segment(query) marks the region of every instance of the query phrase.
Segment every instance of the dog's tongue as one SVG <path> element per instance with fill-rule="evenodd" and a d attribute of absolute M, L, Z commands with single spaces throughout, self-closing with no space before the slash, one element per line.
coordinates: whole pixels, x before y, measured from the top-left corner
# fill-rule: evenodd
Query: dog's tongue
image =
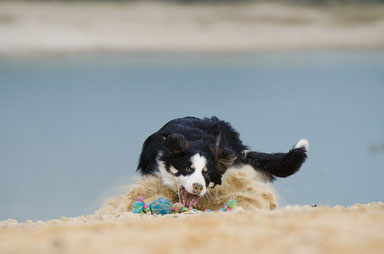
<path fill-rule="evenodd" d="M 195 206 L 199 199 L 199 196 L 191 194 L 187 191 L 185 189 L 183 186 L 180 186 L 179 191 L 179 199 L 182 204 L 186 207 L 191 208 L 194 206 Z"/>

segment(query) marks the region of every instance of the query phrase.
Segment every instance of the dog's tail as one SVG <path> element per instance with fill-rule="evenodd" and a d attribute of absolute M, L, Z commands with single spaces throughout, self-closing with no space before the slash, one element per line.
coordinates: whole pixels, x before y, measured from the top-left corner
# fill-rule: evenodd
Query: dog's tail
<path fill-rule="evenodd" d="M 309 144 L 306 139 L 302 139 L 287 153 L 273 153 L 271 154 L 252 151 L 244 151 L 241 160 L 242 163 L 248 164 L 252 166 L 256 169 L 264 172 L 271 176 L 272 180 L 275 177 L 287 177 L 297 172 L 305 161 L 307 157 L 307 153 L 309 149 Z"/>

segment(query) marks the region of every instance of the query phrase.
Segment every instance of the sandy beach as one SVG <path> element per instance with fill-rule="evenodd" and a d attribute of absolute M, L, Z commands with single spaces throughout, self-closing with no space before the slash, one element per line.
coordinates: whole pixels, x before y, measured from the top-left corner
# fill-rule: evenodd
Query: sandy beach
<path fill-rule="evenodd" d="M 63 218 L 51 221 L 19 224 L 13 221 L 6 221 L 0 222 L 0 253 L 193 253 L 234 253 L 238 252 L 249 253 L 384 253 L 384 203 L 373 203 L 365 205 L 357 204 L 347 208 L 341 207 L 288 207 L 271 211 L 248 212 L 244 211 L 220 213 L 190 214 L 158 216 L 133 214 L 128 212 L 122 214 L 118 217 L 93 215 L 74 218 Z"/>
<path fill-rule="evenodd" d="M 197 212 L 191 211 L 180 214 L 158 215 L 132 213 L 132 203 L 140 192 L 148 203 L 159 195 L 175 201 L 175 194 L 163 187 L 157 178 L 144 178 L 131 187 L 129 192 L 120 196 L 111 198 L 104 206 L 92 214 L 72 218 L 64 217 L 55 220 L 20 223 L 14 220 L 0 221 L 0 253 L 198 253 L 256 253 L 384 253 L 384 203 L 356 204 L 349 207 L 335 206 L 337 207 L 289 206 L 276 209 L 277 201 L 273 188 L 268 184 L 263 183 L 254 170 L 230 171 L 224 177 L 222 186 L 215 187 L 210 194 L 210 199 L 199 201 L 201 207 L 216 209 L 223 200 L 234 198 L 238 201 L 238 207 L 232 212 Z"/>
<path fill-rule="evenodd" d="M 334 48 L 343 49 L 384 48 L 384 12 L 381 5 L 344 6 L 301 6 L 261 3 L 246 3 L 238 5 L 186 4 L 139 2 L 134 3 L 72 2 L 0 2 L 0 53 L 13 55 L 35 53 L 97 52 L 112 51 L 143 52 L 192 52 L 196 51 L 217 52 L 261 51 L 272 50 L 325 49 Z"/>

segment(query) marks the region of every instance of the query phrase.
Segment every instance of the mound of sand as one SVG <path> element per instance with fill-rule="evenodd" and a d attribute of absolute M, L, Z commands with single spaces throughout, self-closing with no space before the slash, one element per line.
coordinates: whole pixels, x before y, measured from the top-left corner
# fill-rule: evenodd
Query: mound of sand
<path fill-rule="evenodd" d="M 256 253 L 384 253 L 384 203 L 372 203 L 365 205 L 356 204 L 347 208 L 339 206 L 333 207 L 290 206 L 280 209 L 275 209 L 277 205 L 274 193 L 270 186 L 262 182 L 254 170 L 245 170 L 231 171 L 224 177 L 222 186 L 215 187 L 210 193 L 210 199 L 202 199 L 198 206 L 214 209 L 232 198 L 236 198 L 240 206 L 232 212 L 188 212 L 181 214 L 159 215 L 135 214 L 130 211 L 133 202 L 139 194 L 149 201 L 159 196 L 163 196 L 176 201 L 176 194 L 162 186 L 157 178 L 144 178 L 134 185 L 127 194 L 109 200 L 101 209 L 90 215 L 71 218 L 63 217 L 55 220 L 20 223 L 14 220 L 0 221 L 0 253 L 157 253 L 235 253 L 239 252 Z"/>
<path fill-rule="evenodd" d="M 208 209 L 215 210 L 221 207 L 231 199 L 236 199 L 238 206 L 246 210 L 271 210 L 277 207 L 277 200 L 273 189 L 270 185 L 263 182 L 262 175 L 259 175 L 251 166 L 240 169 L 236 169 L 230 170 L 224 175 L 222 184 L 208 190 L 208 194 L 201 198 L 197 204 L 196 208 L 200 210 Z M 177 193 L 163 186 L 158 177 L 144 177 L 130 188 L 129 192 L 124 195 L 111 199 L 96 213 L 104 215 L 113 215 L 117 216 L 122 213 L 132 210 L 132 205 L 138 196 L 142 195 L 144 200 L 148 203 L 159 197 L 165 197 L 169 199 L 174 203 L 178 201 Z"/>

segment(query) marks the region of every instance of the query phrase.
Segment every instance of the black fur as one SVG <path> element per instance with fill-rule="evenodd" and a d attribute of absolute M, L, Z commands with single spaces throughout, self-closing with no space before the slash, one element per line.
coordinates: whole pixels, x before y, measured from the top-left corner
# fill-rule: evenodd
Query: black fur
<path fill-rule="evenodd" d="M 291 149 L 288 153 L 274 153 L 270 154 L 251 151 L 247 153 L 242 162 L 249 164 L 262 171 L 272 176 L 281 177 L 287 177 L 297 172 L 306 159 L 307 157 L 306 152 L 304 148 Z"/>
<path fill-rule="evenodd" d="M 207 185 L 210 181 L 216 184 L 221 184 L 221 177 L 229 166 L 240 164 L 248 164 L 270 177 L 271 181 L 275 177 L 287 177 L 297 172 L 307 157 L 305 148 L 299 148 L 293 149 L 286 153 L 275 153 L 271 154 L 252 151 L 245 151 L 249 148 L 243 144 L 239 137 L 239 134 L 233 129 L 229 123 L 222 121 L 215 117 L 201 119 L 193 117 L 186 117 L 173 120 L 164 125 L 160 130 L 148 137 L 143 146 L 137 170 L 143 175 L 156 174 L 158 170 L 157 160 L 163 161 L 168 172 L 171 165 L 175 167 L 178 171 L 175 175 L 186 175 L 190 174 L 189 166 L 191 166 L 190 157 L 194 154 L 199 153 L 207 159 L 207 172 L 203 172 Z"/>

